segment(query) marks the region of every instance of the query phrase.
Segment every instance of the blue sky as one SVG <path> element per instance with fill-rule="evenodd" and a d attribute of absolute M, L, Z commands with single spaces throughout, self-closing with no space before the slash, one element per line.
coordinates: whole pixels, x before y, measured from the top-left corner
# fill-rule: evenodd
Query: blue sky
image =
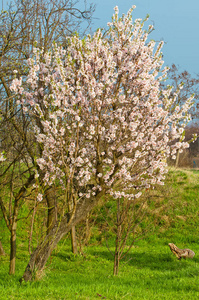
<path fill-rule="evenodd" d="M 133 18 L 145 18 L 147 14 L 151 15 L 147 24 L 154 24 L 155 29 L 151 34 L 149 38 L 159 41 L 163 39 L 165 43 L 163 49 L 163 57 L 165 64 L 170 66 L 174 63 L 179 66 L 181 71 L 187 70 L 189 72 L 194 76 L 199 73 L 199 0 L 119 0 L 90 0 L 97 5 L 96 6 L 92 28 L 94 30 L 100 27 L 106 28 L 107 22 L 111 21 L 111 18 L 114 11 L 113 8 L 117 5 L 121 14 L 127 12 L 132 5 L 136 5 L 136 8 L 133 13 Z"/>

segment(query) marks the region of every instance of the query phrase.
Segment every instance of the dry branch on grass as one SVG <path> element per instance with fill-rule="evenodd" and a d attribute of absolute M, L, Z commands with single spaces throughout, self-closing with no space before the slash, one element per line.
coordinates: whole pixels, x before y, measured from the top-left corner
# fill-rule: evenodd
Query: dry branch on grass
<path fill-rule="evenodd" d="M 175 256 L 180 260 L 182 259 L 180 258 L 185 258 L 183 259 L 189 258 L 193 258 L 195 254 L 192 250 L 188 249 L 179 249 L 175 244 L 171 243 L 167 244 L 169 245 L 170 249 Z"/>

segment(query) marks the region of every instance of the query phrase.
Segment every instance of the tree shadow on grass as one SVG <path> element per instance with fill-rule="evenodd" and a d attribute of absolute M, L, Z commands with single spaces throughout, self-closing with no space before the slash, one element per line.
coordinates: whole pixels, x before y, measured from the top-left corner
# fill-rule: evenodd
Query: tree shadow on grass
<path fill-rule="evenodd" d="M 140 269 L 148 268 L 152 270 L 171 271 L 176 271 L 176 269 L 180 270 L 185 269 L 190 266 L 190 264 L 196 263 L 199 264 L 199 259 L 195 258 L 193 260 L 187 259 L 188 260 L 181 259 L 183 260 L 178 260 L 174 255 L 173 257 L 172 253 L 162 253 L 156 252 L 150 253 L 150 251 L 148 252 L 136 252 L 136 251 L 129 254 L 124 258 L 126 259 L 121 260 L 121 264 L 124 263 L 137 268 Z M 107 250 L 108 251 L 92 251 L 91 254 L 95 256 L 97 259 L 97 257 L 105 259 L 109 261 L 114 261 L 113 255 Z"/>
<path fill-rule="evenodd" d="M 167 271 L 165 270 L 175 271 L 176 267 L 181 269 L 187 267 L 187 262 L 185 261 L 180 261 L 176 259 L 178 258 L 172 257 L 172 254 L 165 253 L 157 253 L 143 252 L 141 253 L 133 253 L 132 256 L 132 260 L 128 263 L 131 265 L 141 269 L 142 268 L 148 268 L 152 270 L 156 270 Z"/>
<path fill-rule="evenodd" d="M 136 249 L 136 248 L 126 255 L 128 256 L 121 260 L 120 265 L 125 264 L 133 267 L 139 269 L 145 269 L 147 268 L 151 270 L 169 271 L 184 270 L 194 265 L 198 265 L 197 269 L 199 269 L 199 259 L 197 256 L 193 258 L 193 260 L 189 259 L 185 260 L 183 258 L 180 262 L 167 248 L 161 250 L 159 253 L 155 248 L 140 252 L 141 249 Z M 73 262 L 77 261 L 79 262 L 85 260 L 93 260 L 96 262 L 107 261 L 107 263 L 114 262 L 114 258 L 113 253 L 108 250 L 101 249 L 103 250 L 93 249 L 88 247 L 86 252 L 84 256 L 75 255 L 67 251 L 62 251 L 55 254 L 55 256 L 65 262 L 69 261 Z"/>
<path fill-rule="evenodd" d="M 65 252 L 61 251 L 63 252 L 54 253 L 53 252 L 52 257 L 55 257 L 61 259 L 61 260 L 66 262 L 69 261 L 77 261 L 79 260 L 81 256 L 77 254 L 73 254 L 72 252 Z"/>

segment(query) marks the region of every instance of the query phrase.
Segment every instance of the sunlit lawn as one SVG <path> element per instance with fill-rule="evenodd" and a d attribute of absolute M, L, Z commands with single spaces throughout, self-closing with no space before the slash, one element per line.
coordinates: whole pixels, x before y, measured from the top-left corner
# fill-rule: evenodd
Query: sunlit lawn
<path fill-rule="evenodd" d="M 18 249 L 16 269 L 16 275 L 12 276 L 8 276 L 9 262 L 9 250 L 8 239 L 3 239 L 7 256 L 0 258 L 0 299 L 89 299 L 173 299 L 185 299 L 190 300 L 195 299 L 199 299 L 199 225 L 199 217 L 198 213 L 199 201 L 199 172 L 180 172 L 174 174 L 174 187 L 178 193 L 178 198 L 175 197 L 176 205 L 170 211 L 170 217 L 173 221 L 158 233 L 136 243 L 126 258 L 126 260 L 121 262 L 119 276 L 113 276 L 113 257 L 107 248 L 104 240 L 100 242 L 94 239 L 93 245 L 84 248 L 83 255 L 75 256 L 71 253 L 68 238 L 62 241 L 52 255 L 43 273 L 33 283 L 24 283 L 20 284 L 19 280 L 22 276 L 29 258 L 28 252 L 22 241 L 18 242 Z M 168 242 L 172 242 L 181 248 L 187 247 L 193 250 L 196 254 L 193 260 L 186 260 L 178 261 L 174 255 L 169 251 Z M 114 250 L 112 240 L 111 250 Z"/>
<path fill-rule="evenodd" d="M 198 299 L 199 295 L 199 260 L 197 256 L 192 260 L 186 260 L 179 261 L 172 255 L 167 244 L 167 237 L 160 239 L 141 243 L 133 248 L 126 261 L 121 263 L 119 276 L 115 277 L 112 275 L 113 263 L 112 257 L 105 246 L 93 246 L 86 249 L 84 256 L 75 256 L 71 254 L 69 247 L 65 244 L 55 251 L 51 258 L 40 280 L 30 283 L 24 283 L 20 284 L 19 280 L 22 275 L 25 268 L 28 257 L 20 258 L 17 262 L 17 271 L 15 276 L 8 276 L 8 257 L 1 258 L 0 262 L 1 266 L 0 273 L 0 299 L 175 299 Z M 199 245 L 195 243 L 189 246 L 197 253 L 199 249 Z"/>

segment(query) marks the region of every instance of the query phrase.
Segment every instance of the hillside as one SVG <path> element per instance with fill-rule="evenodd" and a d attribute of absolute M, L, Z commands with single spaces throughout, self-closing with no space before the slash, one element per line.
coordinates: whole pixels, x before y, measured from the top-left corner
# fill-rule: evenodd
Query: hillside
<path fill-rule="evenodd" d="M 24 232 L 23 223 L 20 223 L 18 235 L 18 247 L 17 254 L 16 275 L 8 276 L 9 256 L 9 237 L 2 219 L 0 223 L 1 229 L 0 237 L 7 255 L 0 258 L 0 299 L 101 299 L 175 299 L 199 299 L 199 234 L 199 170 L 177 170 L 171 169 L 167 177 L 166 184 L 157 191 L 153 191 L 154 196 L 158 194 L 161 201 L 155 201 L 159 206 L 154 208 L 154 230 L 144 238 L 135 243 L 125 260 L 121 262 L 119 276 L 113 276 L 113 258 L 106 245 L 107 241 L 103 234 L 103 227 L 100 223 L 103 219 L 98 216 L 98 221 L 90 224 L 90 239 L 88 245 L 83 247 L 81 255 L 73 255 L 70 250 L 70 244 L 67 236 L 52 254 L 45 270 L 35 282 L 19 284 L 19 280 L 25 268 L 29 257 L 27 237 Z M 168 243 L 174 243 L 180 248 L 191 248 L 196 254 L 193 260 L 186 260 L 178 261 L 168 248 Z M 110 250 L 114 252 L 114 236 L 110 233 L 109 246 Z M 99 207 L 100 214 L 104 213 L 103 209 Z"/>

